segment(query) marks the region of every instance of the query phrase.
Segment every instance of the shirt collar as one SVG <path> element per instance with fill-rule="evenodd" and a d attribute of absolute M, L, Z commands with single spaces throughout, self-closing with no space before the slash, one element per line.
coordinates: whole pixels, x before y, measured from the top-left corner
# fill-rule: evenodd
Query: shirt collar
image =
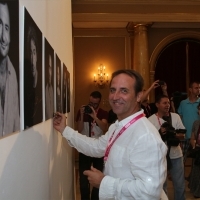
<path fill-rule="evenodd" d="M 192 103 L 199 103 L 200 102 L 200 98 L 196 98 L 198 99 L 194 102 Z M 186 101 L 186 103 L 191 103 L 192 104 L 189 100 L 189 98 L 187 98 Z"/>
<path fill-rule="evenodd" d="M 143 110 L 142 108 L 141 110 L 137 112 L 132 115 L 131 115 L 128 117 L 120 121 L 117 120 L 115 123 L 115 126 L 118 127 L 122 127 L 126 125 L 130 120 L 139 115 L 145 112 Z"/>

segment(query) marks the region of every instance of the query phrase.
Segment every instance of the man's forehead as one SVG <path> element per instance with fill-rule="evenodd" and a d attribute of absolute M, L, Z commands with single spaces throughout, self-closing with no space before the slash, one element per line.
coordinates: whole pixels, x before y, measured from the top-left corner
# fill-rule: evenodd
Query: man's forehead
<path fill-rule="evenodd" d="M 163 102 L 167 102 L 165 101 L 169 102 L 169 98 L 165 97 L 163 98 L 161 98 L 160 103 Z"/>
<path fill-rule="evenodd" d="M 2 21 L 9 26 L 10 26 L 10 19 L 8 5 L 6 4 L 2 4 L 0 1 L 0 18 L 4 20 Z"/>
<path fill-rule="evenodd" d="M 100 100 L 100 98 L 95 98 L 91 96 L 90 96 L 89 100 L 92 102 L 99 102 Z"/>

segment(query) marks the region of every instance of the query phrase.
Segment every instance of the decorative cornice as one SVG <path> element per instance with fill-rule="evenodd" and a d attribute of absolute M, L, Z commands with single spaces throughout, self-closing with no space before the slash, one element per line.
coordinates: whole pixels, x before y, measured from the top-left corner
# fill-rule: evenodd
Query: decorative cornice
<path fill-rule="evenodd" d="M 132 13 L 73 13 L 72 16 L 72 21 L 75 22 L 117 22 L 115 21 L 122 22 L 135 22 L 133 23 L 144 22 L 148 23 L 155 22 L 200 22 L 200 12 L 198 13 L 146 13 L 142 14 Z"/>

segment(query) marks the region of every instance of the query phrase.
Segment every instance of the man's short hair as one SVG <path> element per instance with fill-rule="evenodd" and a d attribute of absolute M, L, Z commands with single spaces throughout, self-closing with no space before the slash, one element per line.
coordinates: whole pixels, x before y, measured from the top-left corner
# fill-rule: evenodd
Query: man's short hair
<path fill-rule="evenodd" d="M 89 95 L 96 99 L 99 98 L 100 100 L 102 96 L 100 92 L 98 91 L 94 91 Z"/>
<path fill-rule="evenodd" d="M 189 83 L 189 88 L 193 88 L 192 87 L 194 83 L 199 84 L 200 84 L 200 82 L 196 80 L 194 80 Z"/>
<path fill-rule="evenodd" d="M 168 98 L 169 100 L 169 97 L 168 96 L 163 94 L 158 94 L 160 95 L 157 95 L 155 99 L 155 103 L 160 103 L 161 99 L 164 98 Z"/>
<path fill-rule="evenodd" d="M 38 43 L 37 36 L 35 28 L 31 25 L 30 25 L 28 29 L 27 40 L 27 48 L 28 54 L 30 52 L 30 48 L 31 40 L 33 40 L 35 44 L 36 48 L 36 53 L 38 56 Z"/>
<path fill-rule="evenodd" d="M 137 71 L 129 69 L 121 69 L 123 70 L 118 70 L 112 73 L 110 84 L 111 86 L 111 83 L 114 77 L 115 77 L 120 74 L 125 74 L 131 77 L 136 79 L 136 82 L 134 86 L 135 93 L 137 94 L 142 91 L 144 85 L 144 81 L 142 77 Z"/>

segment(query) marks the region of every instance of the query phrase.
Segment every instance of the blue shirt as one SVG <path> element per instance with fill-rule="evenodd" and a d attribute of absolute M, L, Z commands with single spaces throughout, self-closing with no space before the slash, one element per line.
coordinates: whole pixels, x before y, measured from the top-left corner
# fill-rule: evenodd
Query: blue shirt
<path fill-rule="evenodd" d="M 182 119 L 184 125 L 187 130 L 186 134 L 186 138 L 189 139 L 191 137 L 192 127 L 193 124 L 195 120 L 199 119 L 198 112 L 198 111 L 197 107 L 200 101 L 200 98 L 199 98 L 194 102 L 190 102 L 188 98 L 182 101 L 181 102 L 178 109 L 178 113 L 181 115 Z"/>

